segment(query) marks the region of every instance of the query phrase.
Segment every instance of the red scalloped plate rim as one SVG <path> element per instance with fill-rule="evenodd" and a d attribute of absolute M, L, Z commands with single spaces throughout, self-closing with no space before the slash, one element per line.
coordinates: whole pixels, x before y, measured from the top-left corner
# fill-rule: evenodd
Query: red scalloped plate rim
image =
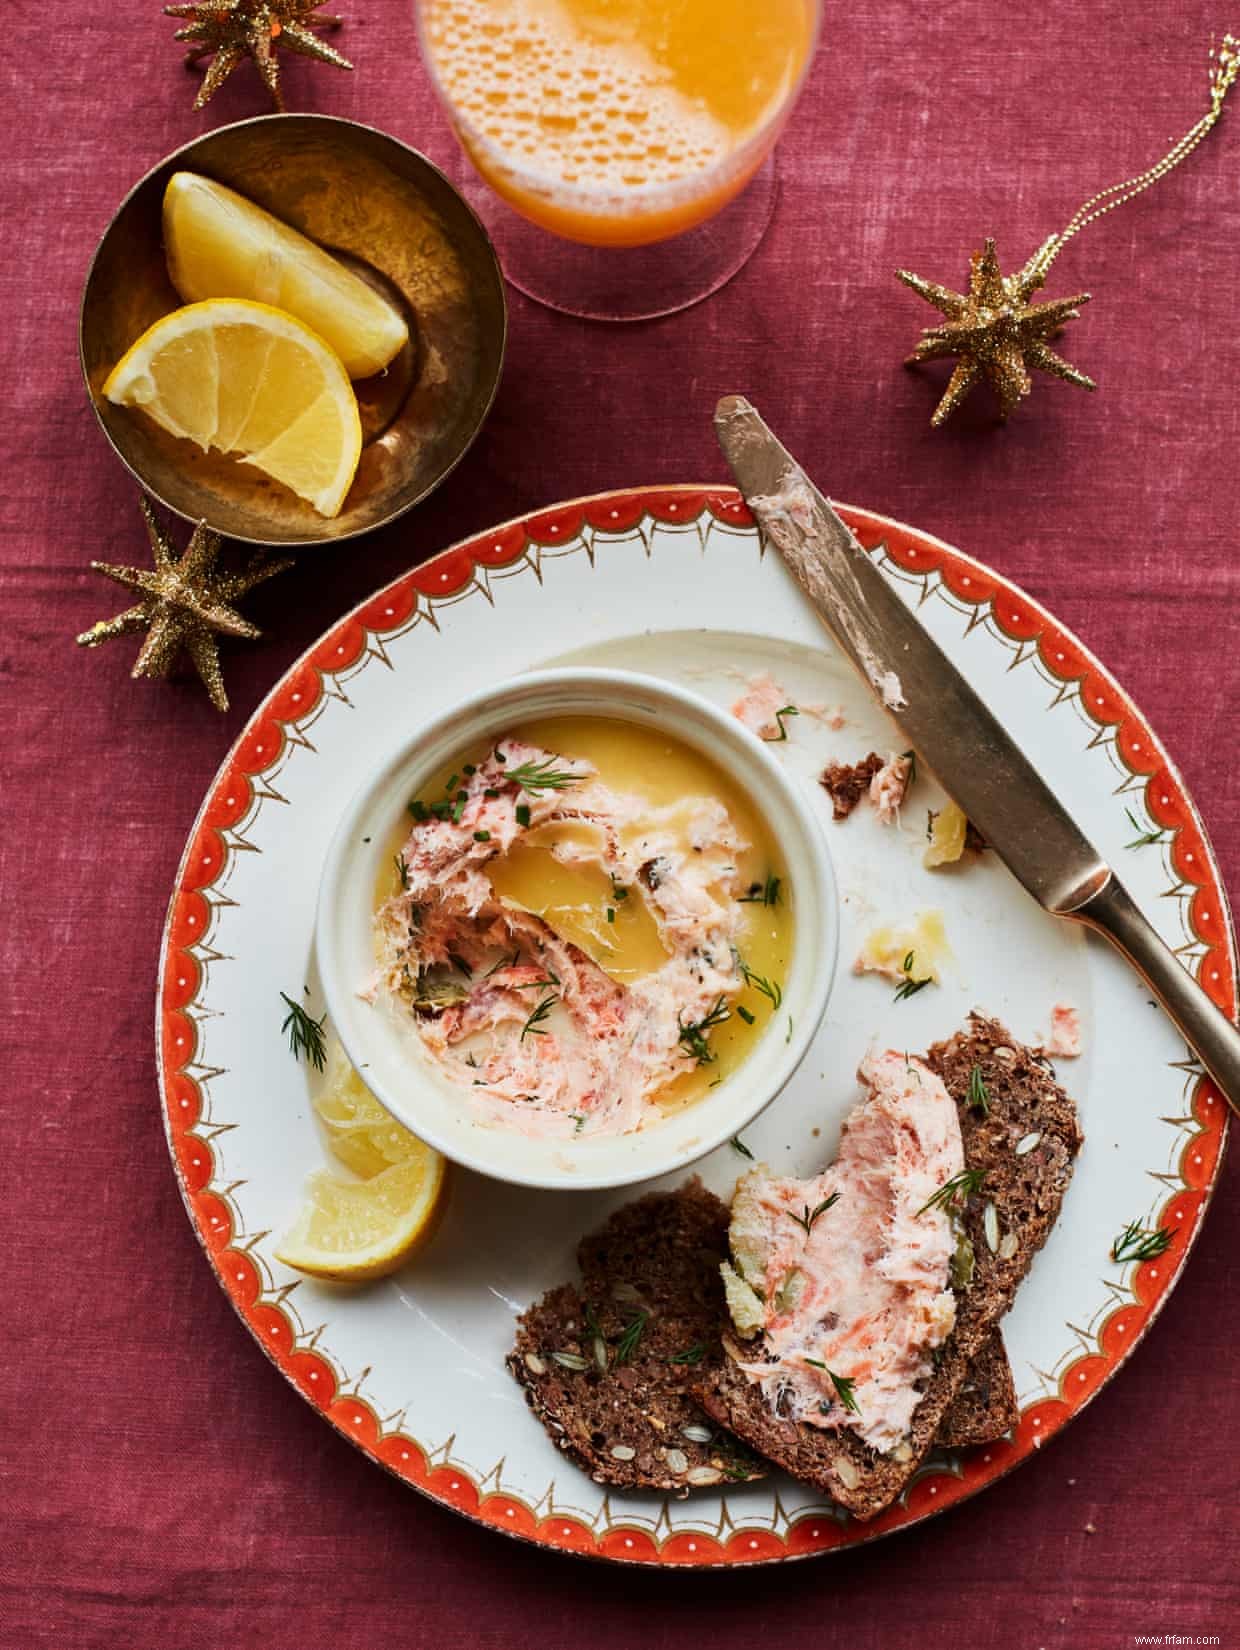
<path fill-rule="evenodd" d="M 841 1524 L 828 1513 L 802 1515 L 782 1537 L 764 1526 L 736 1529 L 726 1540 L 682 1529 L 659 1541 L 639 1526 L 612 1525 L 599 1534 L 574 1515 L 539 1515 L 511 1494 L 482 1492 L 467 1469 L 449 1464 L 431 1468 L 422 1445 L 398 1432 L 381 1434 L 378 1418 L 363 1399 L 339 1396 L 335 1372 L 323 1354 L 293 1345 L 292 1326 L 277 1302 L 261 1300 L 261 1279 L 248 1255 L 227 1245 L 232 1223 L 227 1204 L 210 1191 L 210 1146 L 194 1133 L 197 1085 L 183 1070 L 192 1060 L 192 1027 L 182 1011 L 197 993 L 172 987 L 169 963 L 174 954 L 196 979 L 199 965 L 189 953 L 205 887 L 216 880 L 224 860 L 218 858 L 209 877 L 190 876 L 191 863 L 219 839 L 207 816 L 230 780 L 246 789 L 244 805 L 224 797 L 217 818 L 244 817 L 253 798 L 251 780 L 284 751 L 284 729 L 317 705 L 325 673 L 357 662 L 366 633 L 400 628 L 424 596 L 431 599 L 467 589 L 477 569 L 509 566 L 533 547 L 572 541 L 582 526 L 624 533 L 647 515 L 663 525 L 692 525 L 706 511 L 723 525 L 750 526 L 753 520 L 735 489 L 708 483 L 627 488 L 585 496 L 525 514 L 451 545 L 358 603 L 291 665 L 247 721 L 207 788 L 178 866 L 163 928 L 156 996 L 156 1059 L 164 1126 L 177 1183 L 191 1223 L 219 1282 L 247 1329 L 291 1385 L 368 1458 L 439 1504 L 478 1524 L 546 1550 L 641 1567 L 757 1567 L 851 1549 L 908 1528 L 998 1482 L 1080 1414 L 1126 1362 L 1175 1287 L 1216 1188 L 1228 1134 L 1229 1111 L 1206 1078 L 1196 1082 L 1190 1110 L 1201 1130 L 1184 1144 L 1180 1185 L 1164 1202 L 1157 1218 L 1179 1220 L 1169 1271 L 1147 1262 L 1133 1275 L 1133 1300 L 1111 1309 L 1096 1337 L 1106 1351 L 1078 1356 L 1060 1375 L 1058 1397 L 1037 1401 L 1022 1412 L 1013 1441 L 978 1447 L 964 1458 L 961 1473 L 935 1469 L 914 1481 L 906 1500 L 866 1524 Z M 931 535 L 861 507 L 836 504 L 867 549 L 883 543 L 891 560 L 910 574 L 937 573 L 958 601 L 984 606 L 1001 594 L 1007 609 L 992 608 L 997 627 L 1010 640 L 1035 644 L 1050 674 L 1094 687 L 1098 707 L 1082 706 L 1099 727 L 1114 726 L 1118 752 L 1133 775 L 1146 775 L 1146 800 L 1154 819 L 1167 825 L 1176 874 L 1213 898 L 1216 913 L 1203 912 L 1221 932 L 1200 961 L 1221 963 L 1213 996 L 1234 1019 L 1237 1005 L 1234 926 L 1213 849 L 1180 774 L 1135 705 L 1102 664 L 1038 602 L 985 564 Z M 1187 827 L 1203 858 L 1187 875 L 1175 856 Z M 1195 1186 L 1184 1179 L 1183 1157 L 1204 1139 L 1211 1147 L 1209 1166 L 1198 1154 Z M 256 736 L 274 721 L 280 733 L 271 757 Z M 1161 777 L 1167 793 L 1153 809 L 1149 781 Z M 275 710 L 284 694 L 301 709 L 282 719 Z M 1151 767 L 1135 767 L 1132 756 L 1153 757 Z M 1065 1388 L 1074 1375 L 1082 1382 L 1073 1396 Z M 1194 931 L 1201 914 L 1189 908 Z"/>

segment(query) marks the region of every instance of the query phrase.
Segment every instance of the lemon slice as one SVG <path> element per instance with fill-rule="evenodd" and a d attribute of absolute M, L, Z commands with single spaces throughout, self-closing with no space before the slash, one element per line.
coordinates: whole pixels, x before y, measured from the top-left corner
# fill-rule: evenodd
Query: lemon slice
<path fill-rule="evenodd" d="M 316 333 L 292 316 L 259 303 L 233 299 L 197 303 L 175 311 L 156 322 L 132 345 L 104 383 L 103 395 L 115 404 L 139 408 L 165 429 L 204 448 L 215 446 L 281 481 L 327 518 L 338 514 L 354 477 L 361 451 L 362 432 L 356 399 L 341 360 Z"/>
<path fill-rule="evenodd" d="M 332 1154 L 363 1178 L 369 1178 L 428 1149 L 408 1130 L 396 1122 L 367 1089 L 349 1061 L 338 1038 L 330 1038 L 322 1089 L 312 1103 L 325 1128 Z"/>
<path fill-rule="evenodd" d="M 307 1201 L 293 1226 L 274 1249 L 278 1260 L 311 1276 L 341 1281 L 358 1281 L 386 1276 L 404 1264 L 431 1235 L 442 1200 L 444 1162 L 440 1155 L 418 1142 L 418 1151 L 367 1180 L 345 1180 L 322 1170 L 312 1174 L 307 1181 Z"/>
<path fill-rule="evenodd" d="M 360 1280 L 384 1276 L 402 1265 L 432 1234 L 446 1193 L 445 1159 L 392 1118 L 367 1089 L 335 1036 L 329 1040 L 322 1086 L 312 1104 L 325 1127 L 332 1154 L 362 1178 L 352 1182 L 319 1170 L 307 1182 L 307 1201 L 276 1252 L 280 1261 L 312 1275 L 340 1280 Z"/>
<path fill-rule="evenodd" d="M 178 171 L 168 183 L 163 201 L 163 235 L 170 279 L 187 304 L 213 298 L 246 298 L 287 311 L 317 332 L 339 355 L 350 377 L 361 379 L 384 369 L 409 339 L 406 323 L 394 307 L 324 249 L 236 192 L 197 174 Z"/>

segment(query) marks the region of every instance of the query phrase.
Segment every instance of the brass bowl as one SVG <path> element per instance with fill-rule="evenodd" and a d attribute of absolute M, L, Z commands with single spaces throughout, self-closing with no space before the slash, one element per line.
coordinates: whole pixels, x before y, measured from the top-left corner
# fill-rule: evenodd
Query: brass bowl
<path fill-rule="evenodd" d="M 377 130 L 333 116 L 274 114 L 245 121 L 211 132 L 174 152 L 144 177 L 121 204 L 98 246 L 87 278 L 80 315 L 81 361 L 94 410 L 114 450 L 142 486 L 172 511 L 249 544 L 289 547 L 344 540 L 386 524 L 424 498 L 454 467 L 478 433 L 494 398 L 503 362 L 507 323 L 502 275 L 490 241 L 472 211 L 440 171 L 419 153 Z M 251 467 L 163 431 L 141 412 L 112 405 L 100 393 L 110 369 L 149 325 L 182 303 L 168 278 L 161 238 L 162 198 L 170 175 L 179 169 L 197 171 L 236 190 L 327 248 L 400 307 L 410 325 L 410 343 L 384 373 L 356 384 L 365 443 L 355 479 L 339 516 L 328 520 L 278 482 Z"/>

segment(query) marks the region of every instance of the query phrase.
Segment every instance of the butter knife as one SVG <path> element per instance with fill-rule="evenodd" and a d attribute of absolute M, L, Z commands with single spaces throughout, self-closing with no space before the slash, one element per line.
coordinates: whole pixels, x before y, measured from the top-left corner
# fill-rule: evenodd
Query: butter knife
<path fill-rule="evenodd" d="M 821 620 L 964 813 L 1030 894 L 1050 913 L 1086 924 L 1113 943 L 1143 977 L 1234 1111 L 1240 1112 L 1240 1034 L 1165 945 L 1122 884 L 993 713 L 918 620 L 844 523 L 744 397 L 729 395 L 717 404 L 714 429 L 740 489 L 762 530 L 801 586 Z"/>

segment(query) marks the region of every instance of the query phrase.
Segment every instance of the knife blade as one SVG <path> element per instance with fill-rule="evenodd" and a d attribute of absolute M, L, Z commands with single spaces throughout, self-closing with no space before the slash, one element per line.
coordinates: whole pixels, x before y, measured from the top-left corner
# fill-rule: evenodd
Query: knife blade
<path fill-rule="evenodd" d="M 717 406 L 714 429 L 740 489 L 768 542 L 775 547 L 837 643 L 899 725 L 905 737 L 988 843 L 1033 897 L 1050 913 L 1083 921 L 1108 937 L 1145 976 L 1234 1109 L 1240 1110 L 1240 1035 L 1157 936 L 1111 868 L 1006 729 L 919 620 L 824 497 L 743 396 L 728 396 Z"/>

